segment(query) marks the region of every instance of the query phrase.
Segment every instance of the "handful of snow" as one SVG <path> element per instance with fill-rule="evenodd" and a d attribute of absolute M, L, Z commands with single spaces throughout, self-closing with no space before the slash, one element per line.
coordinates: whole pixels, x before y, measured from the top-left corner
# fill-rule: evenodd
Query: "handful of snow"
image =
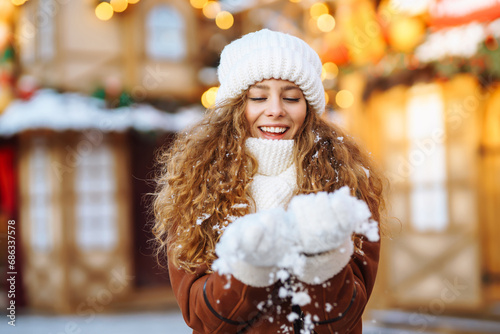
<path fill-rule="evenodd" d="M 226 228 L 219 242 L 216 246 L 216 252 L 220 259 L 222 258 L 229 265 L 239 261 L 243 261 L 256 266 L 273 266 L 282 259 L 293 245 L 293 240 L 289 232 L 290 222 L 288 221 L 289 215 L 281 208 L 275 208 L 255 214 L 250 214 L 237 219 Z M 224 263 L 218 261 L 219 266 Z"/>
<path fill-rule="evenodd" d="M 366 203 L 350 195 L 349 187 L 345 186 L 332 193 L 323 192 L 312 194 L 295 196 L 291 201 L 288 208 L 288 212 L 294 220 L 294 225 L 297 230 L 297 240 L 301 248 L 302 252 L 309 254 L 319 253 L 338 248 L 353 233 L 363 234 L 371 241 L 379 241 L 377 222 L 370 220 L 371 213 Z"/>
<path fill-rule="evenodd" d="M 336 249 L 340 246 L 354 233 L 365 235 L 369 241 L 379 241 L 378 223 L 370 219 L 371 213 L 366 203 L 350 195 L 349 187 L 345 186 L 332 193 L 323 192 L 296 196 L 291 200 L 287 211 L 281 208 L 272 209 L 244 216 L 236 220 L 227 227 L 215 249 L 218 258 L 213 265 L 213 269 L 223 274 L 231 274 L 235 265 L 241 261 L 259 267 L 277 267 L 291 269 L 296 273 L 296 267 L 304 262 L 304 254 L 315 254 Z"/>

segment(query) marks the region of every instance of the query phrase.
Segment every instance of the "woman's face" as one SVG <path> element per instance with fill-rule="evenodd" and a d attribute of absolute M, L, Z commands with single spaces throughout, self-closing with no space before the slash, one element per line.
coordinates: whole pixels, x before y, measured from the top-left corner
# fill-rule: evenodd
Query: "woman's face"
<path fill-rule="evenodd" d="M 288 81 L 275 79 L 268 79 L 255 84 L 250 87 L 247 96 L 247 102 L 245 110 L 245 116 L 250 128 L 250 136 L 265 139 L 293 139 L 304 122 L 307 111 L 307 104 L 301 89 L 296 85 Z"/>

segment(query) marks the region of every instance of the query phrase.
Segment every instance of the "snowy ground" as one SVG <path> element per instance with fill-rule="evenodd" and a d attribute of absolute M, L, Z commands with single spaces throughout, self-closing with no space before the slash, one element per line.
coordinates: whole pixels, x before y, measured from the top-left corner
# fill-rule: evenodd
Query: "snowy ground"
<path fill-rule="evenodd" d="M 126 334 L 156 333 L 167 334 L 191 334 L 192 332 L 185 324 L 180 312 L 157 312 L 139 313 L 126 313 L 120 314 L 98 315 L 92 319 L 84 318 L 77 316 L 59 316 L 19 315 L 14 328 L 7 325 L 6 321 L 0 325 L 0 333 L 27 334 L 111 334 L 115 333 Z"/>
<path fill-rule="evenodd" d="M 99 315 L 91 319 L 74 316 L 58 316 L 54 317 L 35 315 L 19 314 L 16 320 L 16 327 L 8 326 L 6 319 L 0 325 L 0 333 L 27 334 L 106 334 L 110 333 L 131 334 L 153 333 L 170 334 L 192 334 L 191 330 L 185 325 L 181 315 L 178 311 L 168 311 L 162 312 L 157 311 L 144 313 L 130 313 Z M 464 318 L 440 317 L 428 318 L 428 323 L 419 322 L 417 327 L 408 325 L 410 318 L 412 314 L 398 311 L 378 311 L 372 314 L 379 320 L 373 321 L 366 321 L 363 333 L 368 334 L 393 334 L 442 333 L 473 334 L 500 333 L 500 321 L 477 320 Z"/>

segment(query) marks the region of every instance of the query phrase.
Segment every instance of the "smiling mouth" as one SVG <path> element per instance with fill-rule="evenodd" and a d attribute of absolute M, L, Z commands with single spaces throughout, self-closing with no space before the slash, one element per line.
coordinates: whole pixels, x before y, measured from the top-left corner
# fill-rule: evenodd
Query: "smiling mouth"
<path fill-rule="evenodd" d="M 288 129 L 287 127 L 271 127 L 263 126 L 258 128 L 265 133 L 276 134 L 281 134 L 285 133 Z"/>

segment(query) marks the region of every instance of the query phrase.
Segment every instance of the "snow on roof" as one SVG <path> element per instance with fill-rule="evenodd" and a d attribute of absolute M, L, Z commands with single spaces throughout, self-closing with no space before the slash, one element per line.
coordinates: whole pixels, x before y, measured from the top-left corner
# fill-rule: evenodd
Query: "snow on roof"
<path fill-rule="evenodd" d="M 439 30 L 428 35 L 423 43 L 416 48 L 415 53 L 419 61 L 426 62 L 438 61 L 441 59 L 452 56 L 469 58 L 477 53 L 480 45 L 490 35 L 496 38 L 500 37 L 500 18 L 488 23 L 474 22 L 464 25 Z"/>
<path fill-rule="evenodd" d="M 97 129 L 107 132 L 115 131 L 122 132 L 128 129 L 135 129 L 139 131 L 162 131 L 177 132 L 199 121 L 203 116 L 203 111 L 201 107 L 195 106 L 181 109 L 176 113 L 167 113 L 145 104 L 136 104 L 129 107 L 124 107 L 113 109 L 106 109 L 103 100 L 74 93 L 58 93 L 49 89 L 38 90 L 29 101 L 15 100 L 10 104 L 0 116 L 0 136 L 10 136 L 27 130 L 38 129 L 51 129 L 56 131 Z"/>

